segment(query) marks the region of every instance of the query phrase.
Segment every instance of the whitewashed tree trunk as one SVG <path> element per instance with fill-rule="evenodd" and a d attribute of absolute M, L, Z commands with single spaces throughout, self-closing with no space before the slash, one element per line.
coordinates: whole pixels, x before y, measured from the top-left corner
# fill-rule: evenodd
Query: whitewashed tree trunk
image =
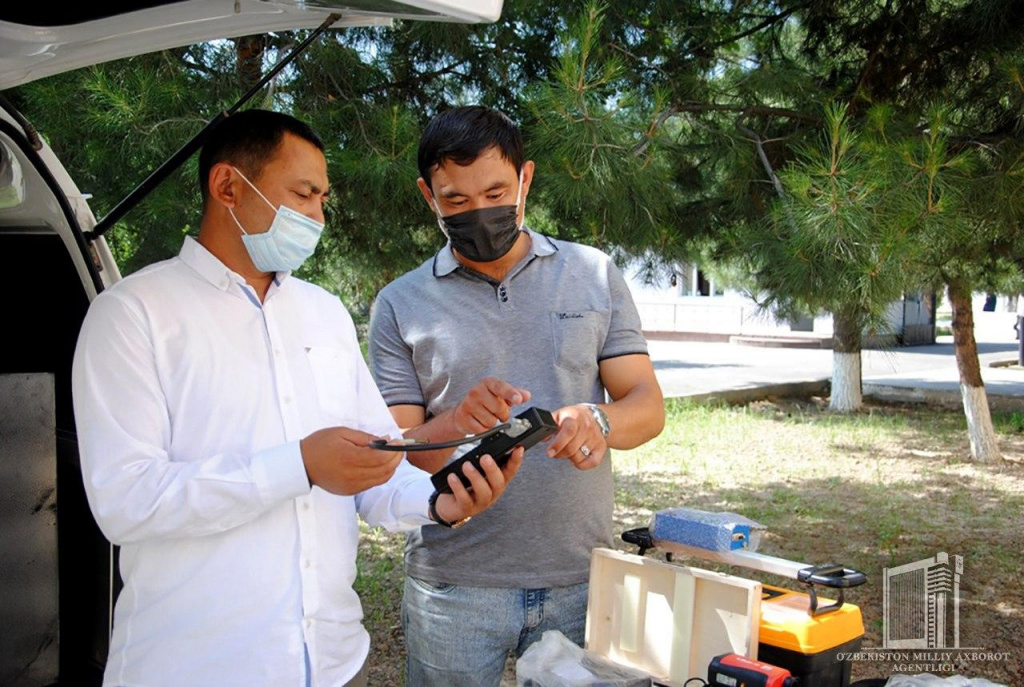
<path fill-rule="evenodd" d="M 984 387 L 973 387 L 961 384 L 961 391 L 964 409 L 967 421 L 970 447 L 972 458 L 981 462 L 995 461 L 1000 459 L 1001 455 L 991 418 L 987 395 Z"/>
<path fill-rule="evenodd" d="M 839 311 L 833 313 L 834 335 L 832 385 L 830 401 L 830 410 L 837 412 L 854 412 L 860 409 L 863 404 L 861 370 L 861 345 L 862 325 L 861 318 L 854 313 Z"/>
<path fill-rule="evenodd" d="M 952 325 L 956 357 L 960 378 L 960 388 L 968 429 L 971 457 L 979 462 L 1000 461 L 1001 455 L 991 418 L 987 396 L 981 374 L 974 331 L 973 312 L 969 285 L 959 282 L 952 282 L 947 286 L 953 313 Z"/>
<path fill-rule="evenodd" d="M 830 402 L 830 409 L 837 412 L 852 412 L 861 408 L 862 404 L 861 367 L 861 353 L 846 353 L 837 351 L 833 353 L 832 382 Z"/>

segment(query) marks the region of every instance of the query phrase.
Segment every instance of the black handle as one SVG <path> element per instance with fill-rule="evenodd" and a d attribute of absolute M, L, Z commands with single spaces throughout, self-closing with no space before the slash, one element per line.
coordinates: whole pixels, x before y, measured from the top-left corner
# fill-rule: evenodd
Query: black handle
<path fill-rule="evenodd" d="M 863 585 L 867 580 L 867 576 L 862 572 L 854 569 L 846 568 L 842 564 L 829 563 L 821 565 L 812 566 L 799 570 L 796 579 L 807 584 L 843 589 Z"/>
<path fill-rule="evenodd" d="M 843 606 L 845 601 L 844 597 L 845 589 L 862 585 L 868 580 L 863 572 L 852 569 L 846 568 L 840 564 L 828 563 L 816 566 L 812 566 L 799 570 L 797 574 L 797 579 L 807 585 L 810 604 L 809 613 L 815 617 L 839 609 Z M 838 599 L 832 604 L 819 607 L 814 585 L 818 585 L 838 589 Z"/>
<path fill-rule="evenodd" d="M 642 556 L 649 550 L 656 547 L 648 527 L 643 527 L 625 531 L 620 535 L 624 542 L 635 545 L 639 548 L 639 555 Z"/>

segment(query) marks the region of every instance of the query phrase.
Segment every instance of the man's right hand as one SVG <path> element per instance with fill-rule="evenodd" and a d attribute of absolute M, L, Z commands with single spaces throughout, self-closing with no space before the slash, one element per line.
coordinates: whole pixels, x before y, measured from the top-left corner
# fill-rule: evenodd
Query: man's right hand
<path fill-rule="evenodd" d="M 404 455 L 401 451 L 382 451 L 369 448 L 369 442 L 380 438 L 358 430 L 342 427 L 334 427 L 320 430 L 309 435 L 300 442 L 301 452 L 310 483 L 336 495 L 353 495 L 387 482 L 395 472 Z"/>
<path fill-rule="evenodd" d="M 486 377 L 476 384 L 456 408 L 452 417 L 452 422 L 456 430 L 463 435 L 475 435 L 486 431 L 501 423 L 509 420 L 511 407 L 527 402 L 531 396 L 529 391 L 514 387 L 502 380 L 494 377 Z"/>

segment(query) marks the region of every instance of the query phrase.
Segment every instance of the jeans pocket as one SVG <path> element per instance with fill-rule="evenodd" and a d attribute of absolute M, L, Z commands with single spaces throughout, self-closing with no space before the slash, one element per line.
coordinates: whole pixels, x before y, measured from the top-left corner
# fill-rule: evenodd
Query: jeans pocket
<path fill-rule="evenodd" d="M 444 594 L 452 591 L 456 585 L 445 583 L 437 583 L 420 579 L 412 576 L 407 576 L 411 583 L 420 590 L 432 594 Z"/>

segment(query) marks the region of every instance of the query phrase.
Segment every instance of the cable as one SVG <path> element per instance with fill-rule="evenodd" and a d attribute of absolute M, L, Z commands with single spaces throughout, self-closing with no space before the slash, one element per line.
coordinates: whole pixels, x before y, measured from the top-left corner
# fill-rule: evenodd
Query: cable
<path fill-rule="evenodd" d="M 425 451 L 436 450 L 455 447 L 481 440 L 511 427 L 511 423 L 506 422 L 498 425 L 482 433 L 450 441 L 434 443 L 415 443 L 411 444 L 393 443 L 388 439 L 381 439 L 370 442 L 370 448 L 381 450 L 402 452 Z M 418 441 L 416 440 L 398 440 L 402 441 Z"/>

